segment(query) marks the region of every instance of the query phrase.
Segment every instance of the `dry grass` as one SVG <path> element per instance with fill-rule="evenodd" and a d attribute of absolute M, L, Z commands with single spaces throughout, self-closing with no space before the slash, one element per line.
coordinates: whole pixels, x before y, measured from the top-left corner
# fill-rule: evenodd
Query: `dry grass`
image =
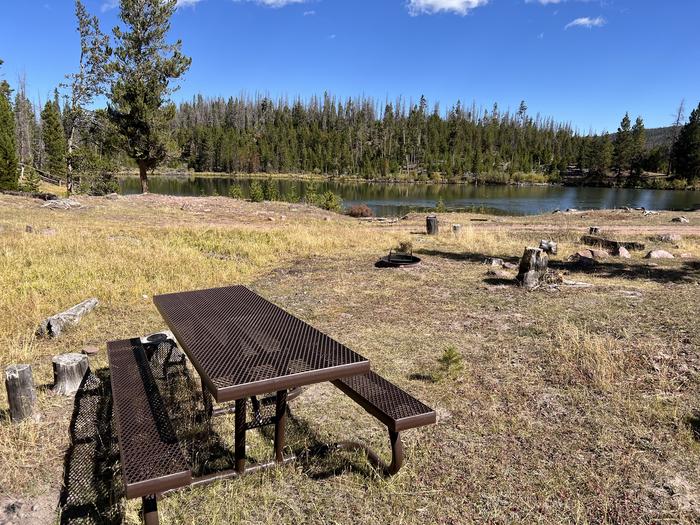
<path fill-rule="evenodd" d="M 38 385 L 51 383 L 51 356 L 108 340 L 157 331 L 164 327 L 150 299 L 156 293 L 237 283 L 246 284 L 369 358 L 376 370 L 437 409 L 438 425 L 404 433 L 408 462 L 399 475 L 387 481 L 374 474 L 360 455 L 337 454 L 321 462 L 307 461 L 236 481 L 180 493 L 161 502 L 162 522 L 170 523 L 534 523 L 692 523 L 700 520 L 697 411 L 700 406 L 700 338 L 698 296 L 700 244 L 694 229 L 700 214 L 691 215 L 691 225 L 669 225 L 670 214 L 648 217 L 623 212 L 520 218 L 493 218 L 473 224 L 473 215 L 445 215 L 440 237 L 425 237 L 422 216 L 393 225 L 367 224 L 300 206 L 281 204 L 254 205 L 222 198 L 174 198 L 151 196 L 119 199 L 84 198 L 84 209 L 56 212 L 41 208 L 40 201 L 0 196 L 0 364 L 31 362 Z M 40 421 L 13 425 L 0 419 L 0 496 L 19 498 L 58 493 L 72 402 L 39 390 Z M 293 403 L 298 431 L 290 439 L 291 448 L 312 440 L 331 442 L 352 435 L 386 452 L 385 430 L 328 385 L 318 385 Z M 674 253 L 689 252 L 697 258 L 663 261 L 653 268 L 636 253 L 630 262 L 612 260 L 591 271 L 565 264 L 564 258 L 578 249 L 577 238 L 592 223 L 639 241 L 660 230 L 685 234 Z M 594 288 L 525 292 L 489 275 L 481 263 L 488 255 L 516 260 L 523 248 L 553 236 L 561 243 L 555 264 L 571 278 L 595 284 Z M 94 295 L 102 304 L 76 328 L 57 341 L 35 340 L 32 333 L 40 319 Z M 411 270 L 378 270 L 372 264 L 391 247 L 408 239 L 425 262 Z M 461 367 L 441 375 L 439 360 L 452 347 L 461 358 Z M 269 458 L 269 437 L 261 433 L 251 440 L 249 454 Z M 25 224 L 56 230 L 52 235 L 24 233 Z M 449 222 L 464 224 L 460 239 L 446 232 Z M 231 443 L 230 422 L 222 421 L 216 431 Z M 137 522 L 137 502 L 127 505 L 127 522 Z M 106 367 L 104 352 L 91 362 L 93 370 Z M 439 381 L 420 380 L 433 374 Z"/>

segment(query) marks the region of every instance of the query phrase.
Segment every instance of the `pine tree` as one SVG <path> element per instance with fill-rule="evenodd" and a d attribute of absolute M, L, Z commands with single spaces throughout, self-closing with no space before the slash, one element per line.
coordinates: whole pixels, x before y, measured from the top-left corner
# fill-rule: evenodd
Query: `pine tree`
<path fill-rule="evenodd" d="M 104 93 L 105 87 L 108 77 L 107 63 L 111 53 L 109 45 L 109 38 L 101 32 L 97 17 L 90 15 L 81 1 L 76 0 L 75 7 L 81 49 L 78 72 L 67 76 L 68 82 L 62 86 L 70 90 L 66 107 L 64 113 L 67 138 L 67 189 L 70 194 L 73 190 L 74 149 L 77 147 L 78 133 L 89 125 L 93 113 L 84 109 L 98 96 Z"/>
<path fill-rule="evenodd" d="M 46 167 L 50 175 L 60 179 L 65 180 L 66 176 L 67 166 L 66 162 L 67 156 L 67 148 L 65 135 L 61 120 L 60 111 L 56 101 L 47 101 L 41 114 L 42 126 L 42 135 L 47 158 L 47 163 Z"/>
<path fill-rule="evenodd" d="M 10 101 L 11 92 L 9 84 L 3 80 L 0 84 L 0 190 L 16 190 L 18 181 L 18 164 L 16 151 L 14 117 Z"/>
<path fill-rule="evenodd" d="M 126 29 L 115 27 L 113 31 L 117 46 L 109 69 L 115 76 L 109 95 L 109 114 L 123 139 L 123 146 L 128 155 L 138 164 L 143 193 L 148 192 L 148 170 L 154 169 L 165 160 L 167 154 L 166 145 L 170 129 L 169 124 L 175 115 L 175 106 L 168 100 L 175 88 L 171 82 L 181 77 L 189 68 L 192 60 L 181 53 L 182 41 L 171 44 L 165 40 L 170 27 L 170 21 L 176 10 L 177 0 L 120 0 L 120 17 Z"/>
<path fill-rule="evenodd" d="M 617 132 L 614 143 L 614 168 L 619 172 L 629 170 L 631 166 L 634 144 L 631 129 L 631 121 L 627 112 L 622 120 Z"/>
<path fill-rule="evenodd" d="M 677 140 L 673 147 L 673 164 L 675 173 L 679 176 L 689 180 L 696 179 L 700 179 L 700 103 L 697 108 L 692 111 L 689 121 L 681 130 Z"/>
<path fill-rule="evenodd" d="M 645 157 L 645 148 L 646 144 L 644 123 L 642 117 L 637 117 L 631 131 L 632 153 L 631 164 L 631 168 L 636 176 L 642 175 L 641 174 Z"/>

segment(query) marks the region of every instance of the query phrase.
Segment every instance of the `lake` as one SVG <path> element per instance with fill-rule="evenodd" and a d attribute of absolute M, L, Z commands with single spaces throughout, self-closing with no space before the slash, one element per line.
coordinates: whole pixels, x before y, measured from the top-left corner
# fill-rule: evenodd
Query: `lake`
<path fill-rule="evenodd" d="M 423 184 L 396 184 L 353 182 L 333 180 L 315 182 L 317 192 L 333 191 L 341 196 L 346 207 L 362 203 L 366 204 L 379 216 L 396 216 L 412 211 L 423 211 L 435 207 L 440 198 L 449 210 L 466 210 L 495 214 L 526 215 L 550 212 L 556 209 L 607 209 L 624 206 L 639 207 L 655 210 L 679 210 L 700 208 L 700 192 L 688 191 L 580 187 L 545 186 L 491 186 Z M 150 191 L 154 193 L 184 196 L 227 195 L 230 186 L 237 183 L 242 188 L 244 196 L 248 196 L 251 181 L 262 179 L 219 177 L 156 176 L 149 179 Z M 286 179 L 274 179 L 281 194 L 287 194 L 292 191 L 303 198 L 309 186 L 309 181 Z M 122 194 L 140 193 L 140 183 L 138 177 L 126 177 L 118 179 Z"/>

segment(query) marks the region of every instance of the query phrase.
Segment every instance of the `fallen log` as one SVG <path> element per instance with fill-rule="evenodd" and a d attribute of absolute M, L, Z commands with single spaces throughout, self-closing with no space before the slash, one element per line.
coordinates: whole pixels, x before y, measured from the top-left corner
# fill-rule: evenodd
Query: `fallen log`
<path fill-rule="evenodd" d="M 42 321 L 37 330 L 36 334 L 39 336 L 57 338 L 65 328 L 78 324 L 82 317 L 91 311 L 97 306 L 98 302 L 97 298 L 91 298 L 63 312 L 50 317 Z"/>
<path fill-rule="evenodd" d="M 641 243 L 629 241 L 616 241 L 596 236 L 586 235 L 581 238 L 581 241 L 585 244 L 591 246 L 598 246 L 610 252 L 616 252 L 621 246 L 632 251 L 641 251 L 645 250 L 645 245 Z"/>
<path fill-rule="evenodd" d="M 36 399 L 36 394 L 33 379 L 31 366 L 24 364 L 8 366 L 5 370 L 5 384 L 7 392 L 10 418 L 12 422 L 17 422 L 32 416 Z"/>
<path fill-rule="evenodd" d="M 89 361 L 87 355 L 76 353 L 69 353 L 55 356 L 52 361 L 54 377 L 54 384 L 52 391 L 57 394 L 69 396 L 74 394 L 79 388 L 82 383 L 83 379 L 89 368 Z"/>

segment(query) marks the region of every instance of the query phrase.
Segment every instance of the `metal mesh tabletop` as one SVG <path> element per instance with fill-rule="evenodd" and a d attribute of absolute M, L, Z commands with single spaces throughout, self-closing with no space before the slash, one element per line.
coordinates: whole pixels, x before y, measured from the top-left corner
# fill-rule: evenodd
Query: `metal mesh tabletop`
<path fill-rule="evenodd" d="M 371 368 L 368 360 L 243 286 L 230 287 L 155 296 L 154 303 L 218 403 L 364 373 Z"/>

